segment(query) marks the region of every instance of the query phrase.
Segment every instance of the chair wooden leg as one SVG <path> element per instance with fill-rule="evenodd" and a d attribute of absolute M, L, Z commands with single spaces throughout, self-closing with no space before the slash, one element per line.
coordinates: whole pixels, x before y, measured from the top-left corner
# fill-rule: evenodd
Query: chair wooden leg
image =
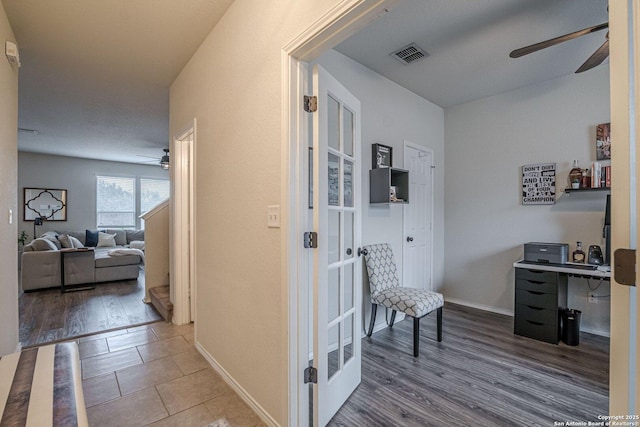
<path fill-rule="evenodd" d="M 442 319 L 443 307 L 439 307 L 437 310 L 437 341 L 440 342 L 442 341 Z"/>
<path fill-rule="evenodd" d="M 371 314 L 369 328 L 366 334 L 369 338 L 372 334 L 375 322 L 376 315 L 377 309 L 377 304 L 373 303 L 372 302 L 371 310 Z"/>
<path fill-rule="evenodd" d="M 396 311 L 394 310 L 392 310 L 392 313 L 389 325 L 389 327 L 392 327 L 394 324 L 396 315 Z"/>
<path fill-rule="evenodd" d="M 413 320 L 413 355 L 414 357 L 418 357 L 419 353 L 419 318 L 414 317 Z"/>

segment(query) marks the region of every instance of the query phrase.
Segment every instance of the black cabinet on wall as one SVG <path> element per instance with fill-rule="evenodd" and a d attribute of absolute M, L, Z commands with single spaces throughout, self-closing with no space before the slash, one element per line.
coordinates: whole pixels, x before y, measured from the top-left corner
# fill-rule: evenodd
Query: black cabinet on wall
<path fill-rule="evenodd" d="M 393 168 L 379 168 L 370 170 L 370 204 L 383 203 L 409 203 L 409 172 L 405 170 Z M 392 200 L 391 193 L 391 187 L 395 187 L 396 194 L 395 195 L 397 200 Z"/>

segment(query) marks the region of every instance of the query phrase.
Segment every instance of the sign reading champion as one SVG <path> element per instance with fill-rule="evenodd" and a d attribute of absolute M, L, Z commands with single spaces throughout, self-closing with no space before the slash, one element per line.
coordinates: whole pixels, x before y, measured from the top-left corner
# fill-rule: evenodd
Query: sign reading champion
<path fill-rule="evenodd" d="M 546 205 L 555 203 L 556 185 L 556 163 L 546 163 L 540 164 L 526 165 L 522 166 L 522 205 Z"/>

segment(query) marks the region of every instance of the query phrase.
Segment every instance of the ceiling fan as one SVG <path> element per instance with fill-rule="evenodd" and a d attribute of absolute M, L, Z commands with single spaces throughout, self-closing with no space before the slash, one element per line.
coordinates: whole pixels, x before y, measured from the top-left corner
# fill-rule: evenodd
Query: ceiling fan
<path fill-rule="evenodd" d="M 164 154 L 162 157 L 155 157 L 140 155 L 136 155 L 139 157 L 144 157 L 154 159 L 152 160 L 142 162 L 144 163 L 155 163 L 157 162 L 161 167 L 161 168 L 166 170 L 169 169 L 170 160 L 169 153 L 170 150 L 168 148 L 164 149 L 163 148 Z"/>
<path fill-rule="evenodd" d="M 607 22 L 602 24 L 587 28 L 557 37 L 512 51 L 509 56 L 512 58 L 517 58 L 558 44 L 570 40 L 595 32 L 608 28 L 609 24 Z M 576 71 L 576 73 L 581 73 L 601 64 L 609 55 L 609 33 L 607 32 L 605 41 Z"/>

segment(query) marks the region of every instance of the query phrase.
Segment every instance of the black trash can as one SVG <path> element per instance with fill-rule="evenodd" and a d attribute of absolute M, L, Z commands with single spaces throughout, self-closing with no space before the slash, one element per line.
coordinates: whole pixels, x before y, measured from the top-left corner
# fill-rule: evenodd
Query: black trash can
<path fill-rule="evenodd" d="M 562 327 L 562 340 L 566 345 L 575 346 L 579 345 L 580 323 L 581 311 L 567 308 L 561 309 Z"/>

